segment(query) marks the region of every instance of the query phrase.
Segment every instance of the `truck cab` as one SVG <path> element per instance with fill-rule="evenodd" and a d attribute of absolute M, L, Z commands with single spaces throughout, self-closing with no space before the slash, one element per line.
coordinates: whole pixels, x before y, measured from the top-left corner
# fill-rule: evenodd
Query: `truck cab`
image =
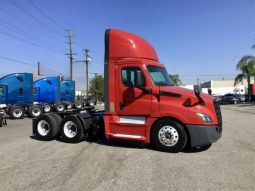
<path fill-rule="evenodd" d="M 54 109 L 59 112 L 61 112 L 65 110 L 65 106 L 64 103 L 60 102 L 60 77 L 56 76 L 51 76 L 53 77 L 47 77 L 36 80 L 33 84 L 33 96 L 34 102 L 42 104 L 45 113 L 51 112 Z"/>
<path fill-rule="evenodd" d="M 18 119 L 23 117 L 26 112 L 30 117 L 37 117 L 42 114 L 40 113 L 42 112 L 40 107 L 38 106 L 34 106 L 33 103 L 32 91 L 33 85 L 33 74 L 29 73 L 14 73 L 2 77 L 1 79 L 0 77 L 0 104 L 5 104 L 4 108 L 11 117 L 15 119 Z"/>
<path fill-rule="evenodd" d="M 133 34 L 124 31 L 116 30 L 107 30 L 105 36 L 105 114 L 104 118 L 105 126 L 105 131 L 107 139 L 122 139 L 147 143 L 153 142 L 159 149 L 173 151 L 178 151 L 183 149 L 188 142 L 193 147 L 208 145 L 216 141 L 221 137 L 222 125 L 221 115 L 219 105 L 215 102 L 213 97 L 199 92 L 199 90 L 194 91 L 181 88 L 174 85 L 167 72 L 164 65 L 160 63 L 155 50 L 147 41 Z"/>

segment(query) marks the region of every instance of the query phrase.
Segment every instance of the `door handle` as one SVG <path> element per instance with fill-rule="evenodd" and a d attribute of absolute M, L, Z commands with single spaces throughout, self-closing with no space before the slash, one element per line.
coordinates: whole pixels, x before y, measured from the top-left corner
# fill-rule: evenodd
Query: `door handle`
<path fill-rule="evenodd" d="M 120 102 L 119 104 L 120 110 L 123 110 L 124 108 L 124 103 Z"/>

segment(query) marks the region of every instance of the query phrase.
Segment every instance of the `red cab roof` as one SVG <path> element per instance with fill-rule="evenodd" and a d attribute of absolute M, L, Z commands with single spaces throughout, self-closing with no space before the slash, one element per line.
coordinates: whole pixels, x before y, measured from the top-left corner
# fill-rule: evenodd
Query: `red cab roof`
<path fill-rule="evenodd" d="M 158 61 L 158 57 L 156 52 L 154 48 L 153 48 L 151 44 L 142 38 L 134 34 L 124 31 L 113 29 L 107 29 L 105 35 L 105 59 L 108 60 L 118 59 L 125 58 L 143 58 L 150 59 Z"/>

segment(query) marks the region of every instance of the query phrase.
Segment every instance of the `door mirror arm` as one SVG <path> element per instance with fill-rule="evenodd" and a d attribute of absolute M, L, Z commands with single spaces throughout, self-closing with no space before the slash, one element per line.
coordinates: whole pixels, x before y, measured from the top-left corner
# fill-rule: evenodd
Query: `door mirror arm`
<path fill-rule="evenodd" d="M 148 94 L 152 94 L 152 89 L 151 88 L 147 88 L 140 86 L 133 86 L 141 90 L 145 93 Z"/>

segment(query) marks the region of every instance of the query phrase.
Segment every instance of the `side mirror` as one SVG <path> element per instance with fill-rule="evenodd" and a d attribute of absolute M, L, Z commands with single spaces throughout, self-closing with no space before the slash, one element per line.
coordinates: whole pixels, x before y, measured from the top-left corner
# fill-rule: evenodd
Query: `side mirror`
<path fill-rule="evenodd" d="M 142 72 L 138 70 L 138 71 L 135 72 L 135 79 L 134 77 L 135 82 L 134 86 L 139 87 L 143 87 L 144 85 L 144 78 Z"/>

